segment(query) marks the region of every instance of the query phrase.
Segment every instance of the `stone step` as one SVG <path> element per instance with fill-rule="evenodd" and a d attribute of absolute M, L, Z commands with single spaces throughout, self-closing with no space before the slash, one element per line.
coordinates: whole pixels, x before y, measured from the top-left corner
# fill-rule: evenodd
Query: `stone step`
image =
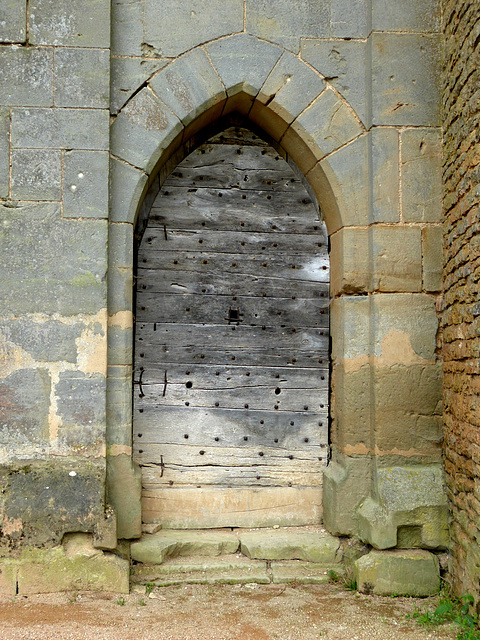
<path fill-rule="evenodd" d="M 149 564 L 161 564 L 170 558 L 190 556 L 195 557 L 213 557 L 240 552 L 252 560 L 298 560 L 325 565 L 338 564 L 341 560 L 341 547 L 339 539 L 329 534 L 319 527 L 243 530 L 162 530 L 153 534 L 146 534 L 137 542 L 131 543 L 131 556 L 134 561 Z"/>
<path fill-rule="evenodd" d="M 133 584 L 140 584 L 160 586 L 168 586 L 178 584 L 247 584 L 251 583 L 264 584 L 273 583 L 280 584 L 284 583 L 317 584 L 325 583 L 330 580 L 329 573 L 331 567 L 322 564 L 298 561 L 268 561 L 252 560 L 239 554 L 229 556 L 194 558 L 180 558 L 170 559 L 161 564 L 153 565 L 138 564 L 133 567 L 131 577 Z M 338 565 L 334 565 L 336 575 L 342 575 L 342 569 Z"/>

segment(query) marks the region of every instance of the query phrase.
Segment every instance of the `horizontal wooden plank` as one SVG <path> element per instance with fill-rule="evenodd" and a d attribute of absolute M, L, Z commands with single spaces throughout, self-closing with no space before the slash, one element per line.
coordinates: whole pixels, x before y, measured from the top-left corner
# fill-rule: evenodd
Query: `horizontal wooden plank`
<path fill-rule="evenodd" d="M 160 522 L 166 528 L 268 527 L 276 525 L 285 526 L 299 526 L 320 523 L 322 515 L 322 487 L 237 487 L 233 488 L 223 487 L 181 488 L 170 487 L 142 493 L 142 509 L 143 519 L 145 523 Z"/>
<path fill-rule="evenodd" d="M 245 410 L 237 410 L 221 408 L 199 409 L 192 409 L 188 407 L 174 407 L 157 409 L 150 406 L 139 406 L 135 404 L 133 438 L 139 448 L 143 448 L 143 443 L 157 443 L 161 441 L 171 444 L 195 446 L 201 449 L 205 446 L 221 447 L 267 446 L 285 456 L 298 449 L 311 450 L 319 447 L 323 452 L 321 456 L 326 457 L 328 449 L 328 422 L 326 406 L 322 412 L 291 412 L 287 414 L 275 411 Z"/>
<path fill-rule="evenodd" d="M 311 327 L 328 327 L 328 320 L 321 316 L 328 315 L 329 303 L 328 298 L 302 299 L 263 297 L 238 297 L 234 303 L 226 296 L 208 296 L 200 294 L 165 293 L 160 294 L 140 289 L 137 293 L 137 322 L 151 322 L 193 324 L 213 323 L 220 324 L 265 325 L 279 325 Z"/>
<path fill-rule="evenodd" d="M 328 391 L 326 379 L 318 389 L 290 389 L 282 387 L 261 386 L 253 387 L 238 387 L 234 389 L 205 389 L 189 388 L 181 384 L 158 384 L 142 385 L 142 394 L 137 404 L 160 407 L 167 406 L 183 406 L 187 403 L 192 408 L 196 407 L 213 408 L 220 407 L 225 408 L 288 411 L 319 411 L 327 405 L 328 399 Z"/>
<path fill-rule="evenodd" d="M 168 383 L 190 385 L 195 388 L 208 389 L 231 389 L 239 387 L 253 387 L 261 385 L 286 387 L 292 389 L 318 388 L 328 376 L 328 359 L 315 369 L 311 368 L 264 367 L 260 366 L 249 367 L 235 366 L 195 365 L 187 367 L 173 364 L 168 367 L 156 364 L 143 369 L 143 374 L 137 365 L 134 376 L 137 381 L 142 374 L 143 384 L 163 384 L 167 378 Z"/>
<path fill-rule="evenodd" d="M 237 230 L 231 231 L 203 229 L 184 229 L 167 225 L 166 228 L 149 228 L 147 237 L 142 250 L 142 257 L 148 260 L 150 255 L 160 251 L 205 252 L 216 252 L 234 255 L 252 255 L 260 254 L 264 256 L 283 254 L 300 268 L 303 264 L 307 264 L 314 258 L 328 261 L 328 248 L 323 237 L 319 234 L 281 233 L 252 233 L 248 231 Z"/>
<path fill-rule="evenodd" d="M 281 277 L 277 274 L 267 275 L 264 268 L 261 273 L 255 275 L 242 273 L 239 278 L 238 271 L 231 267 L 231 261 L 223 254 L 214 257 L 216 268 L 210 273 L 204 270 L 203 259 L 209 259 L 199 257 L 185 258 L 184 254 L 180 254 L 182 265 L 170 263 L 163 268 L 150 269 L 140 265 L 136 275 L 137 293 L 147 290 L 150 294 L 175 292 L 187 294 L 217 295 L 233 297 L 252 296 L 272 297 L 276 298 L 284 296 L 288 286 L 294 288 L 292 295 L 299 299 L 329 298 L 329 282 L 320 281 L 302 280 L 297 277 L 297 270 L 295 270 L 295 278 Z M 230 268 L 230 272 L 221 270 L 222 260 L 226 269 Z M 286 272 L 287 276 L 292 276 L 291 266 Z M 328 277 L 328 272 L 321 272 L 317 275 Z M 195 264 L 199 267 L 196 271 Z"/>

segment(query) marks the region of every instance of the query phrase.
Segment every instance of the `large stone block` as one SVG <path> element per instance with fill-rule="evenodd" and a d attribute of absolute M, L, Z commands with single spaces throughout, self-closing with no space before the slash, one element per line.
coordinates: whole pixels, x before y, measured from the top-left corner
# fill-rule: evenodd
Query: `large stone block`
<path fill-rule="evenodd" d="M 158 0 L 145 0 L 145 43 L 153 49 L 153 53 L 161 56 L 174 57 L 200 44 L 226 35 L 243 31 L 243 0 L 210 0 L 208 4 L 198 0 L 190 0 L 180 4 L 175 0 L 163 0 L 159 9 Z"/>
<path fill-rule="evenodd" d="M 0 51 L 0 66 L 2 70 L 0 77 L 0 104 L 12 106 L 53 106 L 53 54 L 51 50 L 31 47 L 2 47 Z"/>
<path fill-rule="evenodd" d="M 369 236 L 371 232 L 368 228 L 359 228 L 343 227 L 330 236 L 331 284 L 331 293 L 333 297 L 339 294 L 355 294 L 368 292 L 370 287 L 372 263 L 371 265 Z"/>
<path fill-rule="evenodd" d="M 351 106 L 360 120 L 365 126 L 369 126 L 370 122 L 368 107 L 369 96 L 367 89 L 367 77 L 365 70 L 367 63 L 367 43 L 364 41 L 348 40 L 307 39 L 302 41 L 301 50 L 301 57 L 321 73 L 328 81 L 345 99 Z M 348 10 L 343 14 L 347 17 L 353 14 Z"/>
<path fill-rule="evenodd" d="M 109 161 L 108 153 L 101 151 L 67 151 L 64 155 L 63 200 L 63 218 L 108 218 L 108 195 Z"/>
<path fill-rule="evenodd" d="M 129 561 L 115 555 L 103 552 L 90 546 L 71 549 L 60 547 L 46 550 L 40 549 L 33 549 L 24 553 L 18 563 L 18 594 L 23 596 L 34 594 L 78 590 L 121 593 L 125 594 L 129 592 Z"/>
<path fill-rule="evenodd" d="M 375 495 L 366 499 L 358 509 L 358 536 L 379 550 L 399 546 L 410 546 L 432 549 L 448 547 L 448 502 L 444 485 L 443 470 L 440 464 L 382 468 L 377 470 L 375 477 Z"/>
<path fill-rule="evenodd" d="M 141 48 L 144 43 L 143 33 L 144 25 L 144 15 L 143 17 L 144 4 L 143 0 L 118 0 L 111 5 L 111 19 L 112 23 L 111 38 L 111 49 L 113 55 L 122 56 L 140 56 L 151 53 Z"/>
<path fill-rule="evenodd" d="M 443 250 L 443 227 L 439 225 L 429 225 L 422 229 L 423 276 L 423 286 L 426 291 L 435 292 L 441 291 L 442 287 Z"/>
<path fill-rule="evenodd" d="M 83 49 L 58 48 L 55 53 L 55 106 L 60 107 L 77 107 L 108 108 L 110 88 L 109 78 L 110 62 L 110 54 L 108 50 L 100 49 Z"/>
<path fill-rule="evenodd" d="M 0 9 L 0 42 L 4 42 L 21 43 L 25 42 L 26 37 L 27 5 L 27 0 L 3 0 Z"/>
<path fill-rule="evenodd" d="M 110 220 L 113 222 L 127 222 L 133 225 L 136 221 L 135 216 L 147 183 L 147 176 L 144 172 L 124 162 L 111 157 L 110 164 L 110 186 L 109 190 L 110 204 Z"/>
<path fill-rule="evenodd" d="M 108 111 L 95 109 L 70 109 L 14 108 L 12 112 L 12 147 L 21 148 L 51 149 L 53 148 L 74 149 L 108 150 L 109 140 L 109 116 Z"/>
<path fill-rule="evenodd" d="M 184 556 L 194 556 L 213 557 L 237 552 L 240 544 L 237 536 L 233 533 L 225 532 L 193 531 L 172 531 L 164 530 L 155 534 L 143 536 L 140 541 L 131 544 L 131 556 L 134 561 L 145 563 L 162 563 L 168 558 Z"/>
<path fill-rule="evenodd" d="M 379 222 L 390 223 L 398 222 L 400 218 L 400 184 L 399 149 L 399 133 L 395 129 L 375 127 L 371 131 L 371 158 L 372 172 L 371 176 L 372 186 L 371 222 L 375 223 Z"/>
<path fill-rule="evenodd" d="M 331 300 L 331 326 L 335 328 L 335 339 L 332 343 L 332 358 L 334 362 L 350 360 L 355 362 L 348 366 L 353 366 L 357 369 L 368 361 L 363 357 L 369 353 L 369 339 L 372 296 L 349 296 L 345 295 Z"/>
<path fill-rule="evenodd" d="M 404 130 L 401 135 L 402 145 L 402 208 L 404 220 L 408 222 L 441 222 L 442 218 L 442 139 L 441 132 L 437 129 L 416 128 Z"/>
<path fill-rule="evenodd" d="M 441 91 L 440 76 L 441 38 L 437 35 L 373 33 L 372 38 L 372 109 L 374 125 L 438 126 L 440 119 L 440 99 Z"/>
<path fill-rule="evenodd" d="M 15 452 L 36 445 L 46 445 L 49 441 L 49 418 L 51 383 L 51 378 L 47 369 L 37 368 L 39 369 L 20 369 L 11 373 L 0 381 L 0 444 L 11 456 Z"/>
<path fill-rule="evenodd" d="M 143 170 L 148 173 L 154 168 L 162 154 L 176 138 L 182 135 L 183 127 L 180 121 L 155 95 L 150 89 L 144 88 L 132 98 L 116 118 L 111 129 L 111 150 L 113 154 Z"/>
<path fill-rule="evenodd" d="M 149 82 L 150 86 L 160 99 L 172 110 L 185 126 L 189 125 L 195 118 L 211 107 L 219 106 L 218 117 L 221 110 L 221 104 L 226 98 L 225 90 L 203 49 L 194 49 L 164 69 L 158 72 Z"/>
<path fill-rule="evenodd" d="M 12 197 L 21 200 L 37 200 L 60 201 L 62 177 L 61 164 L 61 152 L 57 150 L 29 149 L 15 149 L 12 153 Z"/>
<path fill-rule="evenodd" d="M 395 225 L 383 226 L 376 225 L 372 229 L 372 289 L 379 291 L 392 291 L 413 292 L 422 290 L 422 263 L 421 240 L 421 230 L 417 227 L 393 226 Z"/>
<path fill-rule="evenodd" d="M 110 0 L 70 0 L 67 5 L 54 0 L 30 0 L 29 7 L 29 39 L 31 44 L 64 46 L 109 48 L 110 40 Z"/>
<path fill-rule="evenodd" d="M 358 525 L 357 520 L 356 509 L 370 492 L 371 484 L 371 474 L 372 462 L 371 457 L 365 456 L 351 457 L 340 454 L 335 451 L 335 457 L 324 472 L 323 498 L 324 508 L 323 521 L 326 528 L 332 535 L 356 535 Z"/>
<path fill-rule="evenodd" d="M 374 413 L 371 400 L 373 384 L 371 367 L 365 365 L 350 370 L 347 365 L 335 364 L 332 375 L 332 387 L 333 391 L 331 435 L 332 443 L 342 451 L 351 455 L 368 453 L 372 450 L 373 430 L 373 419 Z"/>
<path fill-rule="evenodd" d="M 105 472 L 105 459 L 89 460 L 57 456 L 49 461 L 31 460 L 19 462 L 3 468 L 0 478 L 3 508 L 2 533 L 2 546 L 11 548 L 20 545 L 49 546 L 60 543 L 65 532 L 75 531 L 94 532 L 97 522 L 104 519 Z"/>
<path fill-rule="evenodd" d="M 53 362 L 60 361 L 72 363 L 76 363 L 78 354 L 77 342 L 86 326 L 83 322 L 65 322 L 46 316 L 36 315 L 32 317 L 21 317 L 13 319 L 0 320 L 0 331 L 2 335 L 2 340 L 11 343 L 7 349 L 13 353 L 18 347 L 33 360 L 44 362 Z M 8 367 L 8 358 L 4 358 L 3 363 L 6 370 Z"/>
<path fill-rule="evenodd" d="M 274 3 L 264 0 L 248 0 L 246 7 L 246 25 L 247 31 L 265 40 L 279 44 L 295 53 L 299 52 L 301 37 L 318 38 L 330 36 L 330 2 L 319 2 L 315 0 L 306 0 L 296 5 L 293 12 L 290 0 L 278 0 Z"/>
<path fill-rule="evenodd" d="M 132 416 L 132 366 L 109 366 L 108 370 L 107 389 L 107 447 L 131 447 L 132 443 L 132 430 L 131 426 Z"/>
<path fill-rule="evenodd" d="M 0 595 L 13 596 L 17 595 L 17 585 L 18 563 L 16 560 L 7 558 L 0 558 Z"/>
<path fill-rule="evenodd" d="M 279 133 L 274 138 L 279 139 L 290 123 L 322 92 L 326 85 L 320 75 L 303 63 L 295 55 L 285 52 L 264 83 L 258 95 L 249 117 L 270 134 Z M 270 122 L 275 115 L 280 121 L 281 125 L 278 133 L 270 130 Z M 268 105 L 268 109 L 260 105 Z"/>
<path fill-rule="evenodd" d="M 206 49 L 227 91 L 229 97 L 241 92 L 253 97 L 257 95 L 272 69 L 280 57 L 282 50 L 266 42 L 261 41 L 254 37 L 242 34 L 208 44 Z"/>
<path fill-rule="evenodd" d="M 331 36 L 335 38 L 360 38 L 365 39 L 369 34 L 371 29 L 370 8 L 370 2 L 367 0 L 331 0 Z"/>
<path fill-rule="evenodd" d="M 279 560 L 291 560 L 295 559 L 324 564 L 334 563 L 338 561 L 338 553 L 340 549 L 340 541 L 336 538 L 327 533 L 318 532 L 287 530 L 274 530 L 270 531 L 261 530 L 239 533 L 241 553 L 252 559 Z"/>
<path fill-rule="evenodd" d="M 0 107 L 0 198 L 7 197 L 9 192 L 9 187 L 10 139 L 10 109 L 7 107 Z"/>
<path fill-rule="evenodd" d="M 317 196 L 320 206 L 324 213 L 327 226 L 330 234 L 343 226 L 364 226 L 369 224 L 370 218 L 369 167 L 369 139 L 368 134 L 359 137 L 352 142 L 331 153 L 328 157 L 322 160 L 308 173 L 307 178 Z M 322 193 L 328 186 L 335 201 L 334 206 L 329 199 L 325 210 L 322 201 Z M 346 118 L 350 123 L 350 134 L 356 129 L 352 115 L 346 115 L 347 108 L 343 105 Z M 342 116 L 339 116 L 338 125 L 342 120 Z M 328 215 L 331 209 L 333 214 Z M 340 138 L 345 134 L 341 132 Z"/>
<path fill-rule="evenodd" d="M 113 57 L 111 60 L 110 105 L 110 111 L 114 114 L 118 113 L 134 92 L 156 72 L 165 67 L 170 61 L 167 59 L 154 59 Z M 132 6 L 132 2 L 126 3 L 116 3 L 116 6 Z"/>
<path fill-rule="evenodd" d="M 435 0 L 422 0 L 422 3 L 415 0 L 398 0 L 394 3 L 389 3 L 384 0 L 372 0 L 372 27 L 374 31 L 431 32 L 439 32 L 441 29 L 441 4 Z"/>
<path fill-rule="evenodd" d="M 105 283 L 106 269 L 107 221 L 97 220 L 62 220 L 60 216 L 60 205 L 52 204 L 33 205 L 27 204 L 16 208 L 0 207 L 2 223 L 0 238 L 2 261 L 2 279 L 0 285 L 0 295 L 3 300 L 3 314 L 36 313 L 40 310 L 46 314 L 75 315 L 80 313 L 93 314 L 106 307 L 106 287 Z"/>
<path fill-rule="evenodd" d="M 99 374 L 89 375 L 76 371 L 67 371 L 59 374 L 59 381 L 56 385 L 55 389 L 57 412 L 60 418 L 60 425 L 58 429 L 58 438 L 60 443 L 70 448 L 81 449 L 86 452 L 90 449 L 94 451 L 105 441 L 106 431 L 106 378 Z"/>
<path fill-rule="evenodd" d="M 416 550 L 412 551 L 395 551 L 385 552 L 373 551 L 355 561 L 355 576 L 358 588 L 362 592 L 378 595 L 390 595 L 420 597 L 435 595 L 440 590 L 440 576 L 438 559 L 432 554 L 426 551 Z"/>
<path fill-rule="evenodd" d="M 109 504 L 114 508 L 117 518 L 117 534 L 119 539 L 125 539 L 140 538 L 142 531 L 142 516 L 141 503 L 142 481 L 140 468 L 134 464 L 130 454 L 108 455 L 107 462 L 107 495 Z"/>

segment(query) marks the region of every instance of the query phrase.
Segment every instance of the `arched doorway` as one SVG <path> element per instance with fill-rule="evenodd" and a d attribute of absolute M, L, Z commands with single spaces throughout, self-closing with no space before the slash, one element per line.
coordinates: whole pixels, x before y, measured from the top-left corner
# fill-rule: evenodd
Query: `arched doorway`
<path fill-rule="evenodd" d="M 154 202 L 138 251 L 136 282 L 136 317 L 133 442 L 135 459 L 142 469 L 142 511 L 144 523 L 158 522 L 173 528 L 315 524 L 321 520 L 322 474 L 328 459 L 329 286 L 328 245 L 325 226 L 319 219 L 317 207 L 290 166 L 270 145 L 246 129 L 233 127 L 209 140 L 184 160 L 168 178 Z"/>

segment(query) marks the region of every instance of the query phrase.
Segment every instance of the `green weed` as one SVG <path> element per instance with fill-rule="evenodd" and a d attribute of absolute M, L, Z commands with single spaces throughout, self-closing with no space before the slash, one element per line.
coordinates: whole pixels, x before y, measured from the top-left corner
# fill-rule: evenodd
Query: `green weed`
<path fill-rule="evenodd" d="M 329 582 L 334 583 L 335 583 L 339 582 L 340 578 L 338 574 L 333 570 L 328 570 L 328 574 Z"/>
<path fill-rule="evenodd" d="M 440 599 L 438 606 L 433 611 L 429 610 L 421 610 L 416 608 L 413 614 L 409 614 L 407 617 L 415 620 L 418 624 L 428 627 L 437 626 L 449 623 L 454 623 L 458 628 L 457 640 L 480 640 L 480 633 L 478 615 L 470 613 L 471 606 L 474 602 L 474 598 L 469 594 L 458 598 L 452 597 L 449 593 L 444 593 Z"/>
<path fill-rule="evenodd" d="M 126 602 L 125 598 L 122 597 L 117 600 L 116 604 L 120 606 L 124 606 L 126 603 Z"/>

